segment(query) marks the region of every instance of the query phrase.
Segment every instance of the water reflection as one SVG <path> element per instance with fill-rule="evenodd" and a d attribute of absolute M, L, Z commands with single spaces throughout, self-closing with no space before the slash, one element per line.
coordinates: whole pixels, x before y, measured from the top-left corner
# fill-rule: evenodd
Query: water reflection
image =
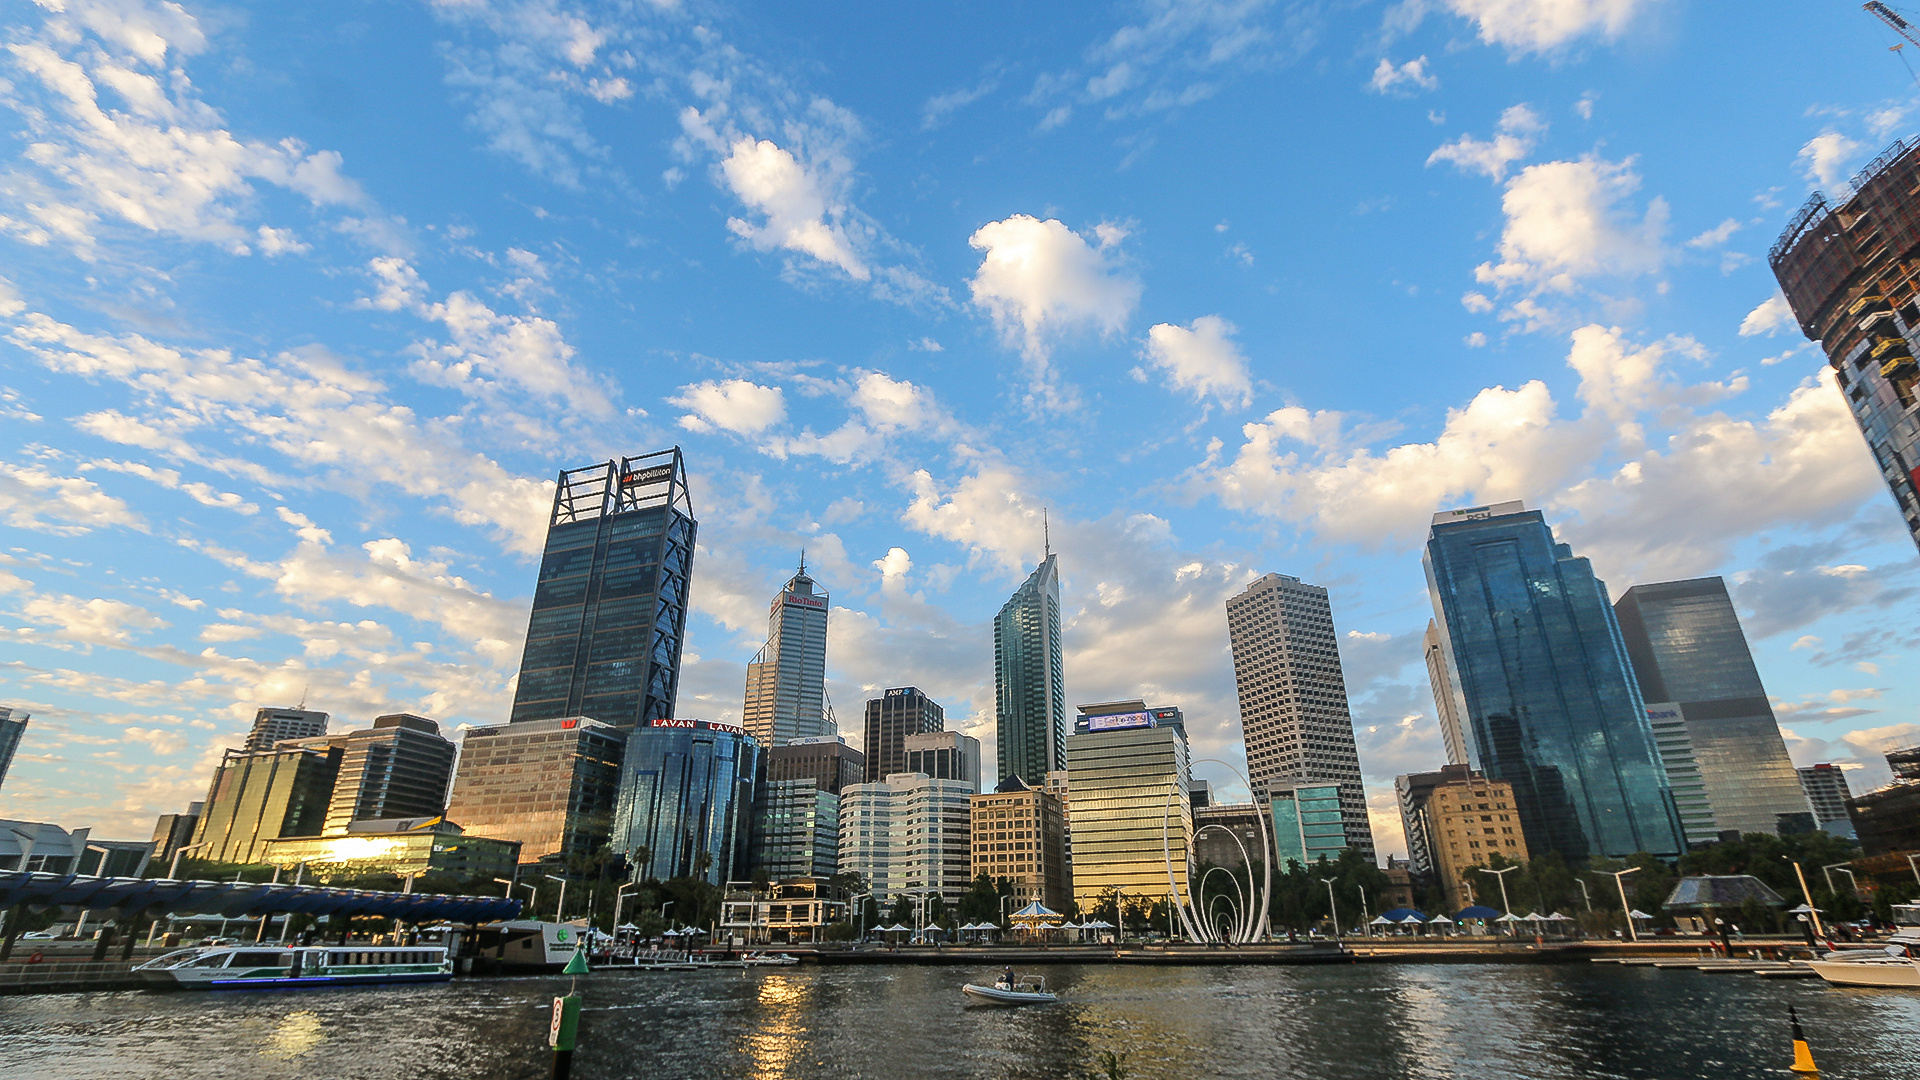
<path fill-rule="evenodd" d="M 287 1014 L 268 1038 L 261 1052 L 264 1056 L 280 1059 L 293 1059 L 305 1054 L 317 1047 L 324 1041 L 323 1022 L 319 1014 L 309 1009 Z"/>
<path fill-rule="evenodd" d="M 791 1075 L 804 1075 L 804 1071 L 795 1073 L 791 1068 L 808 1054 L 806 1017 L 816 986 L 815 980 L 795 977 L 783 972 L 768 972 L 760 977 L 757 998 L 758 1018 L 741 1032 L 741 1046 L 750 1063 L 749 1080 L 782 1080 Z"/>

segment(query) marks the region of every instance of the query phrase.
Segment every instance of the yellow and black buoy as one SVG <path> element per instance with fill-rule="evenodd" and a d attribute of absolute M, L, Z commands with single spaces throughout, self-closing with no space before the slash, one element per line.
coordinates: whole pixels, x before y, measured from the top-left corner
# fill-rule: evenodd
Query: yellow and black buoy
<path fill-rule="evenodd" d="M 1811 1055 L 1810 1048 L 1800 1024 L 1795 1008 L 1790 1005 L 1789 1010 L 1792 1034 L 1793 1062 L 1790 1069 L 1796 1073 L 1817 1074 L 1818 1070 Z"/>

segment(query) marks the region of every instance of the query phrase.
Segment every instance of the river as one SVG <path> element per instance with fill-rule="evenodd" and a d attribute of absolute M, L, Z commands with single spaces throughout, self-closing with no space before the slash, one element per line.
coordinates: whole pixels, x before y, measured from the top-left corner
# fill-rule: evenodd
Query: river
<path fill-rule="evenodd" d="M 1920 992 L 1831 989 L 1822 983 L 1587 964 L 1552 966 L 1402 964 L 1312 967 L 1215 967 L 1063 966 L 1038 969 L 1062 995 L 1060 1004 L 1011 1009 L 964 1006 L 958 985 L 987 976 L 979 967 L 843 967 L 637 975 L 598 973 L 581 980 L 585 1009 L 574 1077 L 659 1080 L 827 1078 L 1086 1078 L 1101 1052 L 1122 1053 L 1130 1080 L 1220 1077 L 1454 1080 L 1785 1077 L 1790 1055 L 1786 1008 L 1796 1005 L 1827 1080 L 1920 1077 Z M 551 997 L 568 985 L 564 977 L 468 980 L 437 986 L 259 992 L 112 993 L 0 998 L 0 1075 L 9 1080 L 300 1078 L 304 1080 L 538 1080 L 548 1075 L 551 1054 L 544 1047 Z"/>

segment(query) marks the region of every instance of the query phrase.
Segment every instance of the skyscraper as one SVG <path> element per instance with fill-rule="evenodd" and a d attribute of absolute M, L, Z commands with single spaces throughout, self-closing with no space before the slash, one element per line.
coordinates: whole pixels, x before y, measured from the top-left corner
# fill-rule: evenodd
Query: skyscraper
<path fill-rule="evenodd" d="M 952 904 L 969 888 L 972 860 L 970 832 L 972 785 L 962 781 L 936 779 L 920 773 L 893 773 L 880 782 L 851 785 L 842 792 L 838 871 L 862 874 L 876 901 L 886 903 L 902 895 L 937 892 Z"/>
<path fill-rule="evenodd" d="M 390 714 L 375 718 L 372 727 L 338 736 L 343 754 L 323 830 L 324 835 L 344 835 L 354 821 L 437 817 L 444 812 L 456 757 L 455 745 L 440 735 L 436 721 L 410 714 Z"/>
<path fill-rule="evenodd" d="M 629 858 L 633 880 L 696 877 L 715 885 L 743 879 L 748 870 L 755 791 L 761 765 L 759 744 L 741 728 L 717 722 L 658 718 L 628 734 L 610 843 Z"/>
<path fill-rule="evenodd" d="M 1423 640 L 1423 651 L 1445 750 L 1449 764 L 1462 765 L 1468 762 L 1465 736 L 1460 717 L 1461 706 L 1441 641 L 1441 636 L 1436 620 L 1430 619 Z"/>
<path fill-rule="evenodd" d="M 527 864 L 551 857 L 562 859 L 590 854 L 606 842 L 611 829 L 626 735 L 624 730 L 585 717 L 519 722 L 469 729 L 465 734 L 446 816 L 471 834 L 521 842 L 519 857 Z"/>
<path fill-rule="evenodd" d="M 7 707 L 0 707 L 0 785 L 4 785 L 6 776 L 30 719 L 30 714 Z"/>
<path fill-rule="evenodd" d="M 1074 900 L 1085 915 L 1114 900 L 1117 889 L 1130 912 L 1166 898 L 1171 888 L 1183 902 L 1189 902 L 1190 846 L 1194 828 L 1188 793 L 1190 766 L 1186 740 L 1174 729 L 1156 727 L 1150 712 L 1079 717 L 1067 743 L 1068 781 L 1071 792 L 1071 884 Z"/>
<path fill-rule="evenodd" d="M 1641 693 L 1651 710 L 1660 702 L 1677 706 L 1717 832 L 1766 833 L 1810 832 L 1816 826 L 1723 579 L 1713 577 L 1633 586 L 1613 606 Z"/>
<path fill-rule="evenodd" d="M 697 527 L 692 510 L 679 447 L 559 473 L 511 718 L 515 722 L 585 716 L 628 731 L 650 720 L 673 717 Z"/>
<path fill-rule="evenodd" d="M 269 708 L 258 709 L 250 732 L 242 748 L 247 752 L 271 751 L 279 741 L 314 738 L 326 735 L 330 717 L 327 713 L 296 708 Z"/>
<path fill-rule="evenodd" d="M 838 735 L 800 739 L 764 751 L 764 780 L 755 810 L 752 867 L 764 870 L 775 880 L 803 877 L 829 877 L 837 871 L 840 797 L 846 787 L 863 782 L 865 757 Z"/>
<path fill-rule="evenodd" d="M 202 861 L 251 864 L 261 860 L 266 840 L 288 836 L 315 836 L 322 830 L 343 751 L 319 739 L 319 746 L 293 745 L 261 752 L 227 749 L 216 772 L 195 831 L 195 844 L 206 844 L 195 856 Z"/>
<path fill-rule="evenodd" d="M 1372 862 L 1374 849 L 1347 696 L 1327 590 L 1286 575 L 1268 573 L 1225 602 L 1250 782 L 1256 802 L 1266 802 L 1269 784 L 1338 784 L 1347 846 L 1358 849 Z"/>
<path fill-rule="evenodd" d="M 994 621 L 996 692 L 996 747 L 999 778 L 1016 775 L 1030 787 L 1044 787 L 1047 773 L 1064 768 L 1067 724 L 1061 642 L 1060 593 L 1057 557 L 1050 553 L 1000 610 Z"/>
<path fill-rule="evenodd" d="M 826 712 L 824 681 L 829 598 L 806 573 L 803 556 L 798 573 L 791 577 L 770 605 L 768 641 L 747 667 L 743 728 L 766 748 L 781 746 L 793 739 L 836 735 L 838 731 Z"/>
<path fill-rule="evenodd" d="M 943 708 L 915 686 L 884 689 L 883 696 L 866 701 L 864 720 L 865 783 L 877 783 L 892 773 L 908 771 L 905 755 L 905 740 L 910 736 L 945 730 Z"/>
<path fill-rule="evenodd" d="M 1920 346 L 1920 293 L 1912 269 L 1920 244 L 1920 145 L 1897 141 L 1851 179 L 1851 195 L 1839 207 L 1830 207 L 1817 190 L 1799 210 L 1769 252 L 1769 262 L 1804 335 L 1822 346 L 1836 380 L 1916 543 L 1920 544 Z"/>
<path fill-rule="evenodd" d="M 908 736 L 905 742 L 906 771 L 924 773 L 936 779 L 960 780 L 970 783 L 977 794 L 982 786 L 980 745 L 978 740 L 959 732 L 937 731 Z"/>
<path fill-rule="evenodd" d="M 1823 830 L 1840 836 L 1851 837 L 1856 835 L 1846 804 L 1852 797 L 1848 782 L 1839 766 L 1829 763 L 1821 763 L 1797 769 L 1804 790 L 1813 809 L 1818 826 Z"/>
<path fill-rule="evenodd" d="M 1640 851 L 1671 858 L 1686 848 L 1651 729 L 1604 583 L 1594 576 L 1590 564 L 1556 541 L 1543 516 L 1518 501 L 1434 514 L 1424 561 L 1445 657 L 1461 697 L 1469 755 L 1488 778 L 1511 784 L 1527 847 L 1534 857 L 1555 850 L 1570 860 L 1629 857 Z"/>
<path fill-rule="evenodd" d="M 972 874 L 1010 885 L 1012 893 L 1011 907 L 1017 908 L 1036 901 L 1051 909 L 1063 912 L 1071 898 L 1071 874 L 1067 856 L 1065 819 L 1060 800 L 1045 791 L 1029 789 L 1015 776 L 1009 776 L 992 792 L 971 797 Z"/>

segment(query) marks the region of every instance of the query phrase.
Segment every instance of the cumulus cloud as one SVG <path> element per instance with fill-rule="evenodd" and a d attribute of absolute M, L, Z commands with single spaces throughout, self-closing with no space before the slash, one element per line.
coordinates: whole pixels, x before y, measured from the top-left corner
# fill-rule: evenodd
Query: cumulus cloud
<path fill-rule="evenodd" d="M 1811 139 L 1798 151 L 1797 160 L 1809 182 L 1843 197 L 1851 192 L 1845 178 L 1847 165 L 1856 154 L 1864 148 L 1862 144 L 1836 132 L 1828 131 Z"/>
<path fill-rule="evenodd" d="M 979 227 L 968 240 L 972 247 L 984 253 L 982 263 L 970 283 L 973 304 L 988 314 L 1009 345 L 1018 345 L 1032 370 L 1034 395 L 1056 405 L 1062 401 L 1048 368 L 1051 342 L 1062 334 L 1087 327 L 1106 335 L 1121 331 L 1139 299 L 1142 284 L 1117 263 L 1117 246 L 1126 233 L 1111 225 L 1095 227 L 1096 245 L 1058 220 L 1017 214 Z"/>
<path fill-rule="evenodd" d="M 862 413 L 870 424 L 881 430 L 923 430 L 944 427 L 950 423 L 929 389 L 904 380 L 897 380 L 882 372 L 875 371 L 862 374 L 856 380 L 850 403 Z"/>
<path fill-rule="evenodd" d="M 727 219 L 728 229 L 760 251 L 784 249 L 806 254 L 819 262 L 839 267 L 855 280 L 867 281 L 872 275 L 864 261 L 854 252 L 845 227 L 846 207 L 829 201 L 826 184 L 819 172 L 804 167 L 792 153 L 769 140 L 744 137 L 734 140 L 719 169 L 728 187 L 743 203 L 763 217 L 758 225 L 737 217 Z"/>
<path fill-rule="evenodd" d="M 1237 328 L 1218 314 L 1197 317 L 1189 328 L 1163 322 L 1150 328 L 1143 355 L 1149 363 L 1164 372 L 1174 387 L 1192 394 L 1196 399 L 1212 396 L 1223 405 L 1244 407 L 1252 403 L 1252 387 L 1246 359 L 1231 339 Z"/>
<path fill-rule="evenodd" d="M 679 418 L 678 424 L 687 430 L 704 433 L 719 429 L 742 435 L 753 435 L 765 431 L 784 420 L 786 413 L 784 393 L 778 386 L 762 386 L 743 379 L 730 379 L 722 381 L 707 381 L 683 387 L 680 394 L 668 400 L 670 404 L 690 410 Z"/>
<path fill-rule="evenodd" d="M 1651 0 L 1445 0 L 1446 6 L 1457 15 L 1475 22 L 1482 41 L 1504 47 L 1513 54 L 1544 53 L 1559 50 L 1582 38 L 1592 35 L 1610 41 L 1619 38 Z"/>
<path fill-rule="evenodd" d="M 1743 319 L 1738 330 L 1739 336 L 1746 337 L 1765 334 L 1770 336 L 1781 327 L 1793 325 L 1795 319 L 1790 305 L 1783 293 L 1776 291 L 1773 295 L 1750 311 Z"/>
<path fill-rule="evenodd" d="M 55 637 L 87 645 L 119 645 L 127 643 L 136 633 L 166 628 L 169 624 L 144 608 L 123 601 L 100 598 L 83 599 L 62 595 L 38 595 L 22 604 L 21 612 L 28 620 L 50 627 Z"/>
<path fill-rule="evenodd" d="M 1430 167 L 1436 162 L 1450 162 L 1463 171 L 1481 173 L 1496 181 L 1503 180 L 1509 166 L 1527 157 L 1549 125 L 1527 104 L 1516 104 L 1503 111 L 1493 139 L 1484 141 L 1465 135 L 1434 150 L 1425 163 Z"/>
<path fill-rule="evenodd" d="M 1631 170 L 1632 161 L 1612 162 L 1590 157 L 1575 161 L 1556 161 L 1529 166 L 1507 183 L 1501 206 L 1507 218 L 1498 247 L 1499 262 L 1482 263 L 1474 272 L 1477 280 L 1503 291 L 1515 287 L 1571 293 L 1580 280 L 1597 276 L 1632 277 L 1657 271 L 1666 261 L 1665 237 L 1669 213 L 1665 200 L 1655 197 L 1638 217 L 1623 204 L 1640 187 L 1640 177 Z"/>
<path fill-rule="evenodd" d="M 1427 91 L 1433 91 L 1439 89 L 1440 81 L 1427 69 L 1428 59 L 1423 55 L 1396 67 L 1389 58 L 1381 57 L 1368 84 L 1368 89 L 1375 93 L 1384 94 L 1392 93 L 1404 87 Z"/>
<path fill-rule="evenodd" d="M 143 521 L 123 501 L 108 494 L 87 478 L 58 476 L 39 465 L 22 465 L 0 462 L 0 512 L 10 526 L 62 535 L 77 535 L 100 527 L 117 526 L 140 528 Z"/>

